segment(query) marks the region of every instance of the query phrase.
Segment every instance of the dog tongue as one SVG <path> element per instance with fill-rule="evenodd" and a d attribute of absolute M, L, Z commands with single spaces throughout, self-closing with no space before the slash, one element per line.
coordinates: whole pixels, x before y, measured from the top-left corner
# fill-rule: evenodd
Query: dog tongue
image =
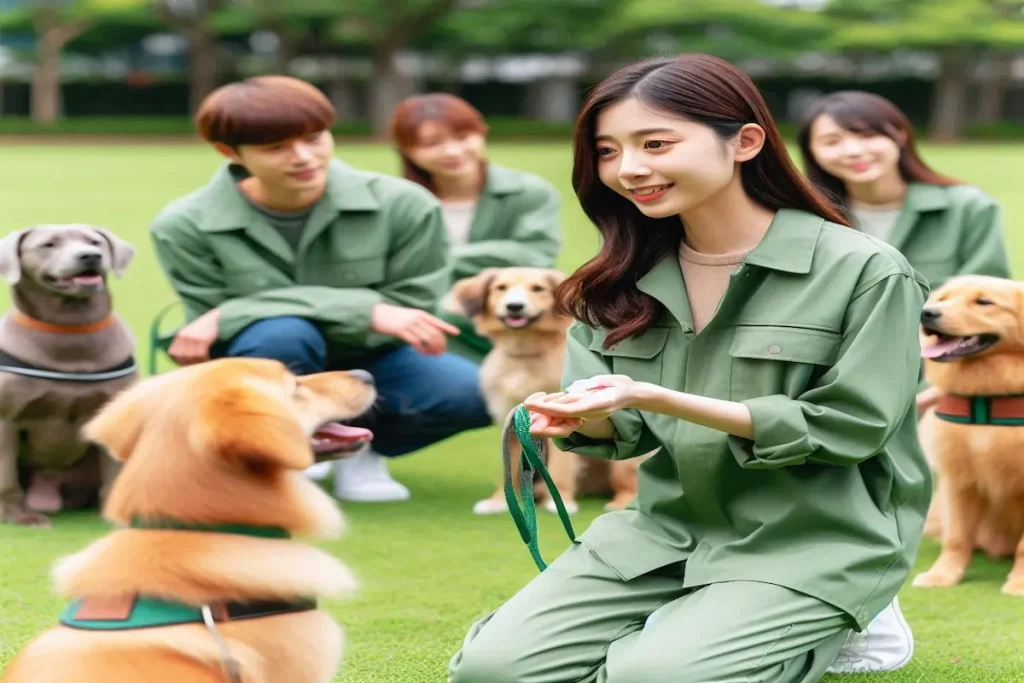
<path fill-rule="evenodd" d="M 314 439 L 321 440 L 327 440 L 335 443 L 340 442 L 348 442 L 366 440 L 371 440 L 373 435 L 370 430 L 362 428 L 353 427 L 336 423 L 329 423 L 319 428 L 314 435 Z"/>
<path fill-rule="evenodd" d="M 103 282 L 103 279 L 101 275 L 78 275 L 69 279 L 76 284 L 99 284 Z"/>
<path fill-rule="evenodd" d="M 943 356 L 954 351 L 960 347 L 964 342 L 968 341 L 968 338 L 954 337 L 940 339 L 940 340 L 930 346 L 922 348 L 921 353 L 922 357 L 931 359 Z"/>

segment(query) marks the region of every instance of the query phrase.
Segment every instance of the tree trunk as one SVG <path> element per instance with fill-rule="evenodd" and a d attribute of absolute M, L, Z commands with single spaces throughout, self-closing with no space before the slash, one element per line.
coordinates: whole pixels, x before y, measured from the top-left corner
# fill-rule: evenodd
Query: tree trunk
<path fill-rule="evenodd" d="M 55 31 L 51 30 L 39 37 L 35 66 L 33 71 L 31 89 L 31 114 L 34 123 L 49 125 L 55 123 L 61 116 L 61 61 L 63 45 L 49 36 Z"/>
<path fill-rule="evenodd" d="M 31 114 L 34 122 L 47 125 L 55 123 L 61 116 L 61 69 L 62 53 L 66 45 L 86 30 L 90 26 L 87 22 L 80 20 L 64 21 L 57 9 L 50 7 L 35 7 L 32 17 L 37 43 L 36 56 L 31 85 Z"/>
<path fill-rule="evenodd" d="M 288 75 L 291 63 L 298 51 L 298 45 L 300 38 L 291 30 L 287 28 L 278 28 L 275 32 L 279 39 L 275 61 L 275 72 L 281 75 Z"/>
<path fill-rule="evenodd" d="M 189 39 L 188 58 L 190 85 L 190 113 L 194 114 L 204 98 L 212 92 L 219 84 L 219 69 L 216 37 L 201 24 L 190 28 L 187 34 Z"/>
<path fill-rule="evenodd" d="M 393 111 L 400 101 L 409 93 L 397 68 L 395 61 L 398 50 L 385 43 L 379 43 L 374 50 L 372 60 L 373 71 L 370 83 L 369 104 L 369 116 L 374 136 L 380 138 L 386 134 L 386 128 Z"/>
<path fill-rule="evenodd" d="M 1011 80 L 1011 71 L 1012 55 L 1000 52 L 991 55 L 989 76 L 980 84 L 979 100 L 976 121 L 983 123 L 997 123 L 1004 120 L 1006 96 Z"/>
<path fill-rule="evenodd" d="M 930 138 L 935 141 L 949 142 L 958 139 L 962 132 L 966 121 L 966 105 L 969 77 L 970 54 L 966 49 L 952 48 L 941 51 L 940 56 L 941 72 L 935 86 L 935 94 L 932 107 Z"/>

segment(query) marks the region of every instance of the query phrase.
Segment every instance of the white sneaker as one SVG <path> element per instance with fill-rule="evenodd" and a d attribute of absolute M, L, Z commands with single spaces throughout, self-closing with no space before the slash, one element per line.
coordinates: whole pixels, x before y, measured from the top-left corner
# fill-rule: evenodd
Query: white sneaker
<path fill-rule="evenodd" d="M 407 488 L 390 477 L 387 469 L 386 458 L 367 448 L 357 454 L 334 462 L 334 494 L 337 499 L 358 502 L 389 502 L 409 499 L 411 495 Z"/>
<path fill-rule="evenodd" d="M 313 465 L 305 470 L 304 472 L 307 477 L 313 480 L 320 481 L 327 479 L 332 473 L 333 463 L 332 461 L 323 461 Z"/>
<path fill-rule="evenodd" d="M 912 632 L 899 607 L 898 598 L 894 598 L 893 602 L 871 621 L 866 629 L 861 633 L 853 632 L 829 669 L 827 673 L 869 673 L 894 671 L 903 667 L 909 662 L 913 654 L 914 644 Z"/>

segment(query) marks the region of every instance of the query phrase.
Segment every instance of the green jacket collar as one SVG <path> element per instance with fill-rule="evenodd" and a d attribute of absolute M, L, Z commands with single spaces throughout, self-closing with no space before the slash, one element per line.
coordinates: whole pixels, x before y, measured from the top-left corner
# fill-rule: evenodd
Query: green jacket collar
<path fill-rule="evenodd" d="M 825 220 L 817 215 L 804 211 L 789 209 L 778 210 L 763 239 L 746 257 L 745 263 L 779 271 L 797 274 L 806 274 L 810 272 L 816 245 Z"/>
<path fill-rule="evenodd" d="M 207 186 L 216 199 L 210 207 L 209 219 L 200 226 L 207 231 L 222 231 L 249 227 L 255 212 L 237 188 L 236 183 L 249 175 L 243 167 L 233 163 L 224 164 L 215 174 Z M 380 209 L 380 203 L 370 188 L 367 176 L 337 159 L 330 161 L 326 194 L 321 203 L 338 212 L 361 211 L 373 211 Z"/>
<path fill-rule="evenodd" d="M 810 213 L 798 210 L 782 209 L 777 212 L 763 239 L 747 256 L 744 263 L 784 272 L 802 274 L 810 272 L 814 251 L 825 219 Z M 636 283 L 638 288 L 656 299 L 687 329 L 693 329 L 692 315 L 677 256 L 673 254 L 662 259 Z"/>
<path fill-rule="evenodd" d="M 523 191 L 525 187 L 523 182 L 521 173 L 505 167 L 489 163 L 487 169 L 486 183 L 484 189 L 484 194 L 488 194 L 498 196 L 513 194 Z"/>
<path fill-rule="evenodd" d="M 945 210 L 950 204 L 949 192 L 943 187 L 922 183 L 909 183 L 907 193 L 903 206 L 889 240 L 890 244 L 897 249 L 901 249 L 911 235 L 919 220 L 920 215 L 928 212 Z"/>

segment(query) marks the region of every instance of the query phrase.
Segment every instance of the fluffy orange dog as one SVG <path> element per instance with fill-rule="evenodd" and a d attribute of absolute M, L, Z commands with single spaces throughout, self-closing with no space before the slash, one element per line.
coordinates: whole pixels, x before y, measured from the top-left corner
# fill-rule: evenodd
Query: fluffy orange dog
<path fill-rule="evenodd" d="M 1007 595 L 1024 596 L 1024 389 L 1024 283 L 984 276 L 963 276 L 950 280 L 932 293 L 922 312 L 922 344 L 926 376 L 931 384 L 946 393 L 933 410 L 921 420 L 922 443 L 936 470 L 938 484 L 933 518 L 941 529 L 942 551 L 930 570 L 917 576 L 913 585 L 927 587 L 950 586 L 961 582 L 975 549 L 981 548 L 992 556 L 1016 556 L 1015 563 L 1002 589 Z"/>
<path fill-rule="evenodd" d="M 482 362 L 480 371 L 482 390 L 493 420 L 501 425 L 513 409 L 534 392 L 560 392 L 567 331 L 573 319 L 556 311 L 554 290 L 565 278 L 564 273 L 553 269 L 515 267 L 487 270 L 457 283 L 451 293 L 458 312 L 473 320 L 477 332 L 491 341 L 492 349 Z M 621 509 L 635 497 L 637 492 L 637 470 L 642 458 L 611 462 L 563 452 L 549 442 L 547 468 L 569 513 L 578 510 L 577 495 L 613 495 L 607 509 Z M 477 502 L 473 509 L 476 514 L 492 514 L 508 511 L 503 487 L 499 486 L 490 497 Z M 521 449 L 518 440 L 512 440 L 512 472 L 518 472 Z M 543 507 L 553 513 L 557 508 L 546 491 L 538 489 L 538 501 L 544 500 Z M 514 489 L 519 493 L 519 477 L 513 477 Z"/>
<path fill-rule="evenodd" d="M 325 683 L 332 681 L 342 655 L 343 633 L 330 616 L 316 608 L 316 597 L 349 593 L 356 583 L 346 567 L 324 552 L 290 540 L 291 535 L 337 536 L 344 530 L 344 520 L 334 501 L 302 474 L 315 460 L 311 440 L 319 452 L 353 450 L 371 434 L 336 423 L 364 414 L 376 398 L 368 373 L 326 373 L 297 378 L 277 361 L 238 358 L 212 361 L 144 380 L 114 398 L 84 429 L 85 438 L 103 445 L 123 465 L 103 509 L 110 520 L 125 525 L 55 566 L 56 589 L 71 601 L 58 626 L 35 639 L 10 663 L 3 680 L 7 683 L 72 681 L 82 683 Z"/>

